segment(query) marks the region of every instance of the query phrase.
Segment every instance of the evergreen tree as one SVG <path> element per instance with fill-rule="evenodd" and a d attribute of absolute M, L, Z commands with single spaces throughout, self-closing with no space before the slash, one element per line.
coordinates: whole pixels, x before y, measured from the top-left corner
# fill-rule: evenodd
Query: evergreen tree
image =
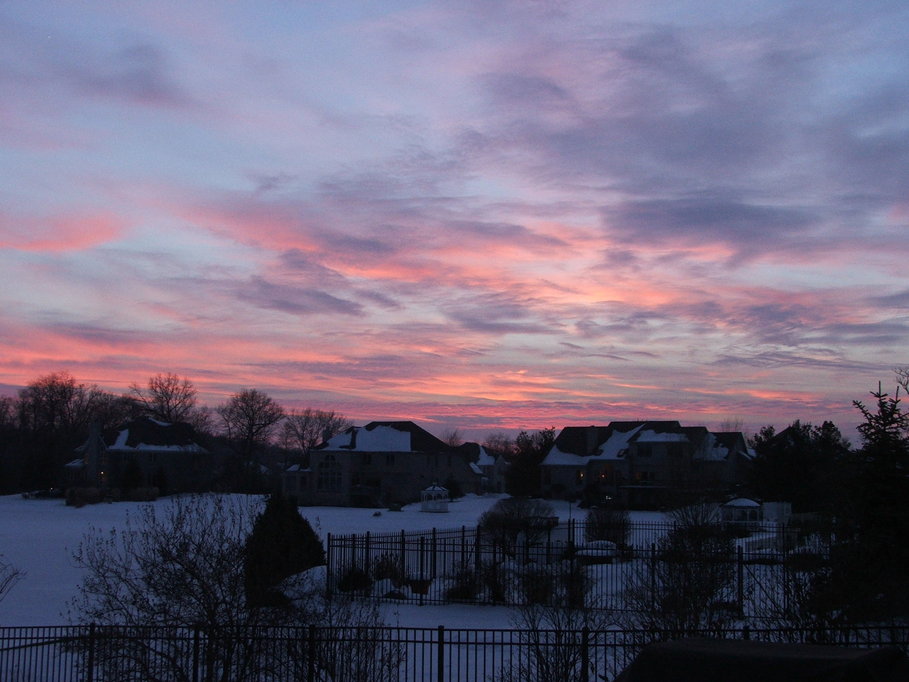
<path fill-rule="evenodd" d="M 540 465 L 550 450 L 555 440 L 555 427 L 532 433 L 523 430 L 515 439 L 515 451 L 509 460 L 509 466 L 505 474 L 506 492 L 513 496 L 520 497 L 539 496 L 541 484 L 540 478 L 541 472 Z"/>
<path fill-rule="evenodd" d="M 288 577 L 325 563 L 324 551 L 320 540 L 307 520 L 300 515 L 296 506 L 285 497 L 276 494 L 269 497 L 264 510 L 256 519 L 245 546 L 245 584 L 247 600 L 250 606 L 287 606 L 288 598 L 278 590 L 279 584 Z"/>
<path fill-rule="evenodd" d="M 794 511 L 827 511 L 831 501 L 831 478 L 842 463 L 848 459 L 850 446 L 833 423 L 826 421 L 819 427 L 797 420 L 778 434 L 772 426 L 763 427 L 751 441 L 755 454 L 749 474 L 749 487 L 752 494 L 765 501 L 787 501 L 792 503 Z"/>
<path fill-rule="evenodd" d="M 905 617 L 909 610 L 909 584 L 906 579 L 906 568 L 909 563 L 909 476 L 909 414 L 903 412 L 898 393 L 892 398 L 879 388 L 870 395 L 876 399 L 873 410 L 860 401 L 853 402 L 866 421 L 857 428 L 863 440 L 854 469 L 841 496 L 843 507 L 834 527 L 837 541 L 832 550 L 830 587 L 843 603 L 843 613 L 851 621 L 887 620 L 893 617 Z"/>

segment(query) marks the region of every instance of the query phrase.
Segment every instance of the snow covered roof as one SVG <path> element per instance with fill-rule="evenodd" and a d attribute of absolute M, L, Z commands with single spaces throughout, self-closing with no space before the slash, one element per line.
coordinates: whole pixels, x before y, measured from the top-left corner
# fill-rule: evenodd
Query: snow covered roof
<path fill-rule="evenodd" d="M 584 466 L 589 458 L 581 455 L 561 451 L 557 446 L 553 446 L 541 463 L 541 466 Z"/>
<path fill-rule="evenodd" d="M 685 433 L 669 432 L 659 432 L 649 429 L 640 432 L 635 441 L 641 443 L 689 442 L 689 438 Z"/>
<path fill-rule="evenodd" d="M 619 459 L 623 457 L 629 442 L 644 425 L 640 425 L 628 431 L 613 430 L 606 441 L 592 454 L 587 456 L 563 451 L 555 444 L 540 465 L 547 466 L 585 466 L 587 462 Z"/>
<path fill-rule="evenodd" d="M 131 429 L 128 428 L 118 431 L 117 437 L 114 443 L 107 447 L 111 450 L 126 451 L 130 450 L 137 451 L 170 451 L 201 452 L 202 448 L 197 444 L 192 442 L 186 443 L 169 443 L 157 441 L 151 438 L 149 442 L 133 436 Z M 172 426 L 168 424 L 165 426 Z"/>
<path fill-rule="evenodd" d="M 146 417 L 142 417 L 122 424 L 103 433 L 102 438 L 104 446 L 108 451 L 129 452 L 149 451 L 166 452 L 202 453 L 207 451 L 196 442 L 196 433 L 191 425 L 184 423 L 170 423 Z M 92 438 L 77 449 L 77 452 L 84 452 Z"/>
<path fill-rule="evenodd" d="M 758 502 L 749 498 L 736 498 L 723 504 L 722 506 L 727 507 L 750 508 L 756 508 L 762 505 Z"/>
<path fill-rule="evenodd" d="M 381 426 L 367 432 L 363 427 L 354 427 L 345 432 L 334 437 L 328 442 L 327 449 L 345 449 L 370 452 L 382 451 L 387 452 L 406 452 L 411 450 L 411 442 L 410 433 L 401 431 L 387 426 Z"/>
<path fill-rule="evenodd" d="M 594 459 L 600 460 L 613 459 L 618 459 L 623 457 L 629 443 L 640 430 L 644 427 L 641 425 L 627 432 L 619 431 L 614 431 L 608 440 L 602 445 L 600 453 L 594 455 Z"/>
<path fill-rule="evenodd" d="M 743 435 L 735 432 L 711 433 L 703 426 L 692 426 L 684 427 L 677 421 L 648 421 L 626 422 L 612 422 L 607 426 L 565 427 L 558 435 L 553 446 L 542 462 L 544 466 L 584 467 L 588 462 L 624 459 L 630 444 L 690 444 L 694 458 L 704 461 L 725 462 L 734 452 L 748 456 Z"/>
<path fill-rule="evenodd" d="M 479 446 L 479 454 L 478 458 L 475 463 L 477 467 L 490 467 L 495 465 L 496 460 L 483 446 Z"/>
<path fill-rule="evenodd" d="M 737 452 L 749 458 L 749 451 L 745 442 L 743 434 L 736 432 L 719 432 L 715 433 L 711 432 L 707 443 L 705 449 L 695 455 L 697 458 L 710 461 L 720 461 L 727 460 L 733 453 Z"/>
<path fill-rule="evenodd" d="M 366 452 L 438 452 L 449 448 L 445 443 L 412 422 L 372 422 L 362 427 L 351 427 L 320 445 L 319 450 L 342 450 Z"/>

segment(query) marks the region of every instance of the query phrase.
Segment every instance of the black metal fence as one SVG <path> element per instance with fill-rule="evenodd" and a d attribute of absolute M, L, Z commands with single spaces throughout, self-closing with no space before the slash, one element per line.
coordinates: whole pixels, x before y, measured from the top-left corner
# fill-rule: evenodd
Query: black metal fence
<path fill-rule="evenodd" d="M 716 638 L 798 643 L 819 643 L 863 647 L 897 645 L 905 651 L 909 645 L 909 628 L 863 628 L 823 630 L 742 629 L 699 633 L 643 630 L 464 629 L 379 627 L 375 628 L 273 628 L 238 631 L 214 631 L 163 627 L 133 628 L 76 626 L 35 628 L 0 628 L 0 678 L 6 682 L 231 682 L 350 681 L 505 682 L 529 680 L 548 682 L 611 680 L 649 643 L 685 636 L 704 635 Z"/>
<path fill-rule="evenodd" d="M 643 608 L 629 596 L 643 582 L 656 580 L 666 562 L 674 562 L 674 568 L 688 565 L 691 571 L 700 571 L 704 565 L 721 566 L 726 576 L 711 599 L 736 611 L 740 616 L 755 619 L 784 609 L 793 592 L 792 582 L 802 579 L 795 557 L 816 557 L 811 543 L 818 539 L 792 526 L 769 524 L 733 529 L 720 551 L 699 549 L 694 555 L 668 551 L 663 539 L 680 526 L 670 523 L 630 523 L 615 543 L 588 541 L 586 524 L 581 520 L 558 523 L 540 523 L 527 532 L 495 535 L 473 528 L 336 536 L 327 536 L 328 591 L 429 604 L 454 602 L 523 605 L 554 597 L 571 600 L 571 604 L 619 611 Z"/>

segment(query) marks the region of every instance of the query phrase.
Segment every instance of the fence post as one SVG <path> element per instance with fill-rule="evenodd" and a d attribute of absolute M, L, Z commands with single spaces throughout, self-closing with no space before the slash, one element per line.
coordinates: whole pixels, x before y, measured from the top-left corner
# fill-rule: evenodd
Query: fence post
<path fill-rule="evenodd" d="M 743 550 L 740 545 L 737 549 L 737 602 L 740 616 L 744 614 L 744 565 Z"/>
<path fill-rule="evenodd" d="M 650 568 L 650 594 L 652 602 L 650 607 L 655 610 L 657 597 L 656 584 L 656 547 L 655 543 L 651 542 L 650 547 L 650 558 L 649 562 Z"/>
<path fill-rule="evenodd" d="M 403 580 L 407 580 L 408 574 L 406 560 L 406 537 L 405 532 L 402 528 L 400 535 L 400 572 Z"/>
<path fill-rule="evenodd" d="M 437 630 L 438 631 L 437 650 L 437 682 L 444 682 L 445 656 L 444 650 L 445 630 L 444 626 L 440 625 Z"/>
<path fill-rule="evenodd" d="M 200 629 L 198 624 L 193 627 L 193 642 L 192 665 L 192 682 L 198 682 L 199 678 L 200 645 Z"/>
<path fill-rule="evenodd" d="M 88 645 L 87 668 L 87 675 L 86 682 L 93 682 L 94 672 L 95 646 L 95 623 L 91 623 L 89 626 Z"/>
<path fill-rule="evenodd" d="M 589 669 L 590 663 L 588 643 L 590 634 L 589 627 L 585 625 L 582 631 L 581 654 L 581 662 L 582 668 L 580 678 L 580 682 L 588 682 L 589 678 Z"/>
<path fill-rule="evenodd" d="M 326 578 L 325 582 L 326 592 L 326 597 L 330 596 L 332 592 L 331 583 L 332 585 L 333 565 L 333 550 L 332 534 L 327 532 L 326 539 Z"/>
<path fill-rule="evenodd" d="M 316 637 L 315 626 L 311 624 L 308 629 L 308 636 L 307 647 L 308 651 L 307 660 L 307 680 L 315 680 L 316 654 Z"/>
<path fill-rule="evenodd" d="M 481 566 L 481 558 L 480 554 L 481 550 L 480 533 L 479 524 L 475 530 L 474 557 L 474 570 L 475 576 L 479 577 Z"/>
<path fill-rule="evenodd" d="M 364 555 L 363 559 L 364 567 L 364 573 L 368 578 L 370 571 L 370 547 L 371 541 L 370 531 L 367 531 L 365 535 L 364 546 Z"/>
<path fill-rule="evenodd" d="M 431 549 L 432 547 L 430 570 L 430 575 L 433 580 L 436 576 L 437 568 L 437 531 L 435 527 L 432 529 L 431 540 Z"/>
<path fill-rule="evenodd" d="M 419 556 L 419 572 L 417 579 L 422 581 L 426 579 L 425 566 L 425 536 L 421 535 L 420 537 Z M 419 604 L 421 607 L 424 603 L 424 590 L 420 590 Z"/>

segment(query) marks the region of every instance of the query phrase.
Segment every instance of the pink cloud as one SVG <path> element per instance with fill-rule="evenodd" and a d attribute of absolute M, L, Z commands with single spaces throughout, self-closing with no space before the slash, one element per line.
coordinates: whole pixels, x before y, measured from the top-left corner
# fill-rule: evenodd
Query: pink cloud
<path fill-rule="evenodd" d="M 95 214 L 21 218 L 6 214 L 0 214 L 0 247 L 25 251 L 54 253 L 83 250 L 111 242 L 123 236 L 128 227 L 127 222 L 119 216 L 109 212 L 100 212 Z"/>

